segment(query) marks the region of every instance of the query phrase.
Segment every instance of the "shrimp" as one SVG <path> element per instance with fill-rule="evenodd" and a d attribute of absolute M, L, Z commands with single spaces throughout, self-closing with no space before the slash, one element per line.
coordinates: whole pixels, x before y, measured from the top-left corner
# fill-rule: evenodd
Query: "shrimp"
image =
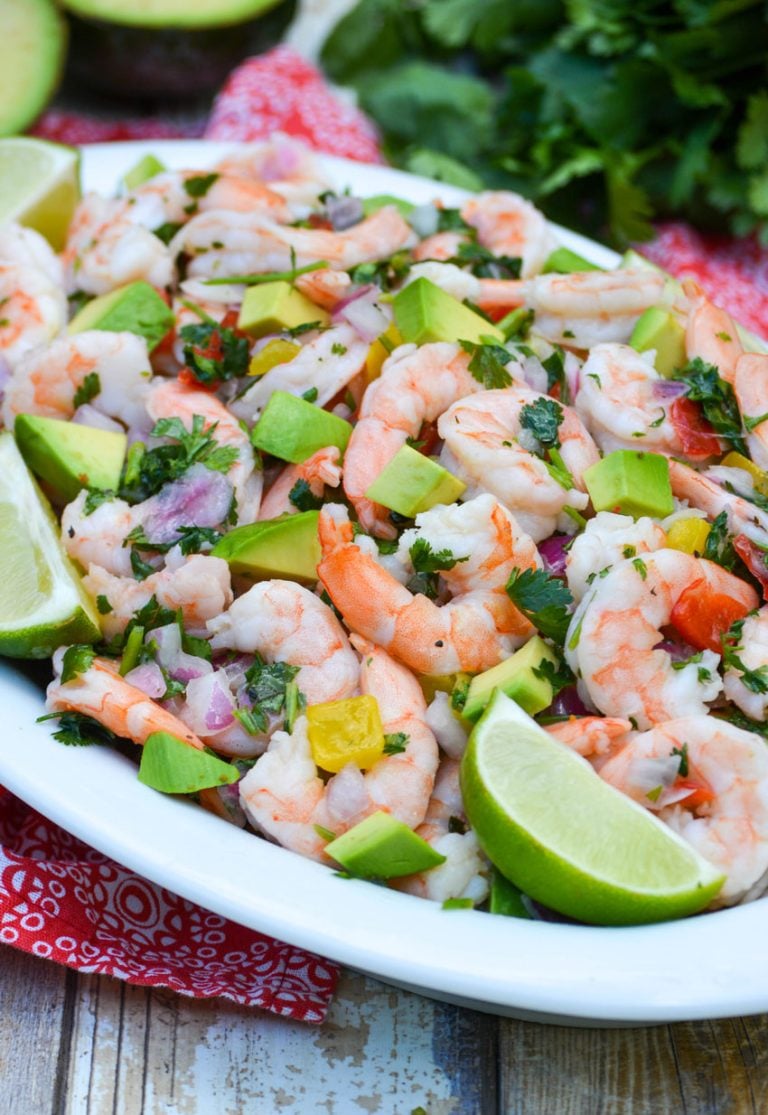
<path fill-rule="evenodd" d="M 454 401 L 481 390 L 481 386 L 468 371 L 469 357 L 457 344 L 433 343 L 416 348 L 412 345 L 400 346 L 383 364 L 381 376 L 370 385 L 363 398 L 358 419 L 346 451 L 343 480 L 345 493 L 353 505 L 363 528 L 385 538 L 394 537 L 396 533 L 385 509 L 365 498 L 365 492 L 409 437 L 418 438 L 423 422 L 433 421 Z"/>
<path fill-rule="evenodd" d="M 768 545 L 768 513 L 747 499 L 728 490 L 714 478 L 722 471 L 699 472 L 671 458 L 669 462 L 670 479 L 673 493 L 677 499 L 687 501 L 691 506 L 704 511 L 709 518 L 714 519 L 721 513 L 725 513 L 730 533 L 735 534 L 742 533 L 751 540 L 762 546 Z M 738 472 L 742 470 L 728 470 Z"/>
<path fill-rule="evenodd" d="M 347 698 L 354 692 L 358 679 L 358 662 L 344 631 L 331 609 L 307 589 L 293 582 L 274 580 L 257 583 L 235 601 L 226 612 L 210 618 L 207 625 L 213 649 L 228 648 L 250 653 L 258 653 L 268 662 L 283 661 L 300 668 L 295 680 L 309 704 Z"/>
<path fill-rule="evenodd" d="M 237 175 L 260 182 L 268 182 L 271 189 L 287 200 L 296 216 L 304 216 L 309 208 L 315 206 L 321 193 L 333 186 L 322 171 L 317 155 L 303 143 L 283 133 L 276 132 L 265 142 L 241 146 L 219 162 L 215 168 L 224 174 Z M 223 122 L 218 121 L 219 131 Z"/>
<path fill-rule="evenodd" d="M 51 340 L 64 329 L 67 319 L 67 302 L 63 287 L 63 273 L 59 260 L 43 237 L 33 230 L 11 223 L 0 228 L 0 352 L 11 367 L 28 351 Z"/>
<path fill-rule="evenodd" d="M 388 650 L 397 659 L 418 673 L 436 675 L 487 669 L 505 657 L 533 631 L 529 623 L 518 613 L 503 590 L 512 568 L 538 566 L 539 558 L 532 542 L 509 513 L 494 500 L 485 497 L 454 507 L 437 507 L 416 517 L 416 526 L 426 540 L 441 547 L 450 532 L 456 558 L 468 557 L 466 572 L 462 561 L 441 576 L 461 592 L 441 608 L 425 595 L 414 595 L 352 540 L 352 528 L 342 508 L 328 504 L 320 512 L 319 528 L 322 556 L 317 575 L 350 628 Z"/>
<path fill-rule="evenodd" d="M 275 518 L 284 514 L 294 514 L 300 509 L 291 501 L 290 496 L 296 484 L 302 482 L 307 484 L 312 495 L 319 499 L 324 495 L 326 487 L 337 488 L 341 482 L 340 452 L 337 446 L 331 446 L 319 450 L 301 464 L 289 465 L 282 469 L 278 477 L 263 499 L 259 514 L 259 520 Z"/>
<path fill-rule="evenodd" d="M 527 278 L 540 272 L 547 259 L 557 245 L 555 237 L 542 213 L 520 196 L 508 191 L 486 191 L 469 199 L 461 209 L 462 218 L 476 229 L 479 242 L 495 254 L 522 258 L 522 277 Z"/>
<path fill-rule="evenodd" d="M 588 503 L 582 480 L 583 471 L 599 460 L 598 450 L 575 411 L 559 404 L 518 382 L 507 388 L 487 391 L 460 400 L 448 408 L 438 420 L 438 432 L 444 443 L 440 463 L 471 485 L 471 490 L 492 492 L 515 516 L 524 530 L 537 542 L 551 534 L 564 507 L 583 509 Z M 557 431 L 562 461 L 570 476 L 567 488 L 552 475 L 545 461 L 524 446 L 536 443 L 521 421 L 522 410 L 542 399 L 556 408 L 561 421 Z"/>
<path fill-rule="evenodd" d="M 768 354 L 744 353 L 737 359 L 733 384 L 734 390 L 744 422 L 747 428 L 746 438 L 751 458 L 762 469 L 768 469 Z"/>
<path fill-rule="evenodd" d="M 287 362 L 274 367 L 255 380 L 245 393 L 231 404 L 231 410 L 237 417 L 249 422 L 257 420 L 275 390 L 280 390 L 299 396 L 310 390 L 316 391 L 315 404 L 321 407 L 334 398 L 362 370 L 369 347 L 349 325 L 341 324 L 322 332 L 311 341 L 303 345 L 294 357 Z"/>
<path fill-rule="evenodd" d="M 688 715 L 654 726 L 651 730 L 629 735 L 626 744 L 601 766 L 598 773 L 605 780 L 653 812 L 675 832 L 727 877 L 711 909 L 754 899 L 764 893 L 768 879 L 768 750 L 759 736 L 707 715 Z"/>
<path fill-rule="evenodd" d="M 476 304 L 481 295 L 482 283 L 476 276 L 453 263 L 428 260 L 413 265 L 409 271 L 403 287 L 421 278 L 425 278 L 459 301 L 468 300 Z"/>
<path fill-rule="evenodd" d="M 141 690 L 132 685 L 119 675 L 116 662 L 96 656 L 89 667 L 65 684 L 57 677 L 47 688 L 47 708 L 53 712 L 78 712 L 91 717 L 118 736 L 142 745 L 153 732 L 165 731 L 200 750 L 204 747 L 202 741 L 178 718 L 151 699 Z"/>
<path fill-rule="evenodd" d="M 669 404 L 656 385 L 665 382 L 655 370 L 648 357 L 623 344 L 601 344 L 593 347 L 581 371 L 579 389 L 573 405 L 603 453 L 623 448 L 640 449 L 670 456 L 684 456 L 683 444 L 669 416 Z"/>
<path fill-rule="evenodd" d="M 687 360 L 699 358 L 705 362 L 716 366 L 722 378 L 733 385 L 738 360 L 744 351 L 739 339 L 738 331 L 731 317 L 722 309 L 710 301 L 695 281 L 687 279 L 683 284 L 683 290 L 689 301 L 685 339 Z"/>
<path fill-rule="evenodd" d="M 263 480 L 262 472 L 256 469 L 254 453 L 248 436 L 227 408 L 217 398 L 206 391 L 186 387 L 174 380 L 157 380 L 153 386 L 147 401 L 147 411 L 155 423 L 160 419 L 178 417 L 189 430 L 195 416 L 201 416 L 205 421 L 206 429 L 215 425 L 214 439 L 222 445 L 235 447 L 239 453 L 227 474 L 235 489 L 239 522 L 243 524 L 254 522 L 257 517 L 261 499 Z"/>
<path fill-rule="evenodd" d="M 146 340 L 131 332 L 106 332 L 93 330 L 62 337 L 28 352 L 16 364 L 5 390 L 2 409 L 4 424 L 10 428 L 17 414 L 28 413 L 59 419 L 70 419 L 76 410 L 75 395 L 79 389 L 92 385 L 97 393 L 90 399 L 91 405 L 103 414 L 119 420 L 129 427 L 146 424 L 146 408 L 151 372 Z"/>
<path fill-rule="evenodd" d="M 416 830 L 417 834 L 445 857 L 445 862 L 426 871 L 397 879 L 391 883 L 395 889 L 435 901 L 444 901 L 451 898 L 470 898 L 475 905 L 485 900 L 489 892 L 488 878 L 489 864 L 482 852 L 474 832 L 466 826 L 459 777 L 460 763 L 447 757 L 440 764 L 424 822 Z M 453 830 L 450 825 L 457 822 L 459 827 Z"/>
<path fill-rule="evenodd" d="M 122 499 L 114 499 L 103 502 L 92 511 L 86 511 L 87 491 L 83 490 L 63 510 L 61 520 L 61 541 L 68 555 L 85 570 L 94 565 L 119 578 L 131 578 L 133 574 L 130 557 L 131 549 L 123 544 L 126 538 L 141 522 L 140 505 L 132 506 Z"/>
<path fill-rule="evenodd" d="M 569 589 L 577 602 L 583 598 L 597 575 L 604 575 L 604 571 L 622 559 L 640 556 L 664 548 L 666 541 L 665 531 L 651 519 L 645 516 L 635 520 L 630 517 L 605 511 L 600 512 L 587 522 L 585 529 L 574 538 L 568 550 L 566 561 L 566 573 Z"/>
<path fill-rule="evenodd" d="M 768 649 L 768 607 L 764 606 L 755 614 L 746 617 L 738 637 L 738 644 L 730 647 L 731 655 L 726 658 L 726 668 L 724 678 L 724 695 L 753 720 L 764 723 L 768 717 Z M 739 665 L 733 661 L 735 655 Z"/>
<path fill-rule="evenodd" d="M 131 208 L 124 199 L 105 199 L 94 193 L 87 193 L 79 202 L 70 225 L 66 244 L 61 258 L 64 265 L 66 288 L 70 293 L 79 290 L 98 295 L 137 280 L 144 280 L 158 288 L 165 288 L 173 281 L 175 274 L 173 259 L 164 242 L 151 231 L 131 220 Z"/>
<path fill-rule="evenodd" d="M 600 343 L 627 343 L 638 317 L 647 309 L 665 300 L 666 279 L 660 272 L 618 269 L 614 271 L 595 271 L 565 274 L 543 274 L 527 281 L 524 290 L 524 304 L 535 312 L 536 332 L 552 342 L 586 350 Z"/>
<path fill-rule="evenodd" d="M 348 296 L 352 283 L 350 276 L 344 271 L 338 271 L 327 268 L 322 268 L 296 276 L 294 284 L 301 292 L 313 302 L 327 310 L 334 310 L 338 304 Z"/>
<path fill-rule="evenodd" d="M 632 718 L 643 728 L 679 715 L 691 715 L 707 712 L 707 703 L 715 699 L 723 687 L 717 671 L 718 655 L 708 647 L 688 663 L 672 665 L 669 653 L 657 645 L 663 641 L 662 629 L 672 622 L 675 608 L 695 596 L 704 614 L 710 610 L 717 615 L 725 609 L 735 618 L 746 615 L 758 602 L 754 589 L 716 564 L 678 551 L 664 549 L 618 562 L 603 578 L 598 578 L 573 615 L 566 639 L 566 657 L 573 671 L 578 673 L 592 702 L 604 715 Z"/>
<path fill-rule="evenodd" d="M 582 756 L 589 759 L 598 771 L 601 763 L 614 754 L 617 748 L 624 745 L 627 734 L 632 731 L 632 723 L 628 720 L 616 717 L 586 716 L 578 717 L 574 716 L 562 722 L 548 725 L 545 730 L 556 739 L 563 743 Z"/>
<path fill-rule="evenodd" d="M 175 612 L 181 610 L 185 630 L 194 635 L 206 635 L 206 621 L 219 615 L 231 605 L 233 598 L 228 565 L 223 559 L 195 553 L 184 558 L 180 565 L 168 566 L 139 582 L 132 577 L 116 576 L 97 564 L 91 563 L 83 580 L 84 587 L 94 600 L 103 596 L 111 609 L 100 617 L 101 630 L 107 639 L 122 632 L 135 613 L 154 597 L 161 606 Z"/>
<path fill-rule="evenodd" d="M 176 235 L 168 248 L 174 257 L 181 252 L 191 257 L 188 267 L 189 277 L 221 277 L 253 272 L 282 271 L 324 260 L 332 270 L 347 271 L 358 264 L 385 259 L 416 241 L 413 232 L 394 206 L 387 206 L 343 232 L 283 226 L 260 215 L 217 210 L 195 216 Z"/>
<path fill-rule="evenodd" d="M 413 675 L 374 645 L 356 639 L 356 644 L 363 656 L 360 672 L 360 690 L 377 698 L 385 734 L 402 732 L 408 737 L 404 751 L 382 757 L 364 774 L 351 762 L 326 783 L 320 777 L 311 755 L 306 716 L 299 717 L 291 734 L 279 731 L 272 736 L 268 749 L 240 783 L 241 803 L 251 823 L 286 847 L 315 859 L 328 861 L 323 852 L 325 841 L 317 832 L 317 825 L 339 835 L 372 813 L 383 809 L 414 829 L 424 821 L 438 764 L 438 746 L 424 719 L 425 704 L 421 688 Z"/>
<path fill-rule="evenodd" d="M 152 231 L 166 224 L 184 224 L 192 214 L 212 210 L 227 210 L 243 212 L 261 212 L 280 221 L 291 221 L 291 214 L 285 200 L 262 183 L 236 175 L 219 172 L 206 173 L 194 170 L 164 171 L 128 192 L 122 199 L 126 217 L 134 223 Z"/>
<path fill-rule="evenodd" d="M 467 241 L 467 234 L 460 231 L 447 230 L 449 231 L 438 232 L 422 240 L 413 250 L 413 258 L 418 263 L 426 261 L 437 261 L 446 262 L 458 256 L 460 246 Z"/>

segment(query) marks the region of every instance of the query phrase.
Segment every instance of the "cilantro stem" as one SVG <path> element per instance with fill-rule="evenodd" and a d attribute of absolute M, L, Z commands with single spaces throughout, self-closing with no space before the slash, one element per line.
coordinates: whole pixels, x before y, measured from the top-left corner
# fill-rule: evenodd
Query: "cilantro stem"
<path fill-rule="evenodd" d="M 324 260 L 319 260 L 304 266 L 281 272 L 268 272 L 260 274 L 250 274 L 205 280 L 205 285 L 215 285 L 238 284 L 255 285 L 275 281 L 284 281 L 293 282 L 297 276 L 329 267 L 329 263 Z"/>
<path fill-rule="evenodd" d="M 182 299 L 181 304 L 186 308 L 200 317 L 201 320 L 210 325 L 218 327 L 220 324 L 197 304 L 191 301 Z"/>

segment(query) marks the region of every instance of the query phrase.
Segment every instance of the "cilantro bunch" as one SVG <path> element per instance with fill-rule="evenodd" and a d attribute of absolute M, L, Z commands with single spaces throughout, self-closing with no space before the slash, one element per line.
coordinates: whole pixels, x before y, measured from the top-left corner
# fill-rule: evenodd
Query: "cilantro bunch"
<path fill-rule="evenodd" d="M 482 185 L 515 189 L 542 205 L 549 217 L 592 234 L 610 235 L 617 244 L 650 236 L 650 218 L 672 213 L 740 235 L 754 231 L 768 244 L 768 89 L 766 85 L 768 22 L 764 5 L 756 0 L 599 0 L 595 2 L 547 0 L 361 0 L 327 39 L 321 60 L 332 79 L 356 87 L 362 107 L 380 124 L 390 158 L 407 169 L 474 189 Z"/>

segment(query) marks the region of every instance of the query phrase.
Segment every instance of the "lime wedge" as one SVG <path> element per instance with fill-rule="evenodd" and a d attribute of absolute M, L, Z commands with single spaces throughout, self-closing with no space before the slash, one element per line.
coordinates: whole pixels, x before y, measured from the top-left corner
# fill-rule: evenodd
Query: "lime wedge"
<path fill-rule="evenodd" d="M 30 137 L 9 137 L 0 139 L 0 222 L 14 220 L 43 234 L 57 251 L 63 247 L 71 218 L 80 195 L 79 170 L 79 152 L 70 147 Z"/>
<path fill-rule="evenodd" d="M 77 642 L 88 643 L 100 638 L 98 617 L 59 541 L 57 521 L 26 467 L 11 434 L 7 432 L 0 434 L 0 624 L 0 654 L 19 658 L 45 658 L 59 646 Z"/>
<path fill-rule="evenodd" d="M 541 729 L 514 701 L 499 690 L 473 731 L 462 763 L 461 780 L 466 814 L 484 850 L 498 869 L 528 895 L 557 911 L 586 922 L 610 925 L 640 924 L 684 916 L 704 909 L 722 885 L 723 876 L 653 815 L 599 778 L 586 761 Z"/>

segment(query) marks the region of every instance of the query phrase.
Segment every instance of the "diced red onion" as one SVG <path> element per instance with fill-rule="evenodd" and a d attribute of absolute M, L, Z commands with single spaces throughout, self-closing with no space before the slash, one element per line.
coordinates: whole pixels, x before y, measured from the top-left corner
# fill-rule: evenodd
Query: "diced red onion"
<path fill-rule="evenodd" d="M 563 534 L 553 535 L 539 543 L 538 549 L 546 571 L 556 576 L 560 576 L 565 573 L 567 560 L 567 552 L 566 547 L 572 540 L 571 536 Z"/>
<path fill-rule="evenodd" d="M 361 286 L 353 287 L 347 295 L 336 303 L 333 316 L 335 321 L 336 317 L 351 303 L 361 298 L 371 295 L 376 297 L 381 293 L 374 284 L 366 284 Z"/>
<path fill-rule="evenodd" d="M 325 212 L 335 231 L 343 231 L 359 223 L 363 218 L 364 214 L 362 202 L 359 198 L 346 195 L 334 196 L 327 197 L 325 204 Z"/>
<path fill-rule="evenodd" d="M 591 712 L 580 698 L 576 686 L 572 685 L 564 688 L 558 693 L 551 705 L 546 711 L 547 716 L 589 716 Z"/>
<path fill-rule="evenodd" d="M 581 374 L 581 363 L 573 353 L 566 352 L 564 359 L 564 372 L 567 386 L 572 400 L 575 398 L 580 388 Z"/>
<path fill-rule="evenodd" d="M 101 412 L 90 404 L 83 404 L 76 409 L 72 417 L 71 422 L 89 427 L 120 433 L 124 432 L 123 427 L 116 421 Z"/>
<path fill-rule="evenodd" d="M 152 699 L 156 700 L 162 697 L 166 690 L 166 684 L 161 668 L 155 663 L 144 663 L 134 668 L 125 675 L 125 681 L 143 692 Z"/>
<path fill-rule="evenodd" d="M 0 391 L 4 388 L 12 374 L 12 367 L 6 358 L 0 353 Z"/>
<path fill-rule="evenodd" d="M 234 721 L 234 701 L 224 670 L 218 670 L 191 680 L 187 687 L 186 697 L 185 722 L 201 735 L 213 734 L 229 727 Z"/>
<path fill-rule="evenodd" d="M 690 645 L 673 640 L 668 639 L 664 639 L 656 644 L 653 649 L 657 649 L 665 651 L 674 663 L 684 662 L 688 660 L 697 653 L 696 649 Z"/>
<path fill-rule="evenodd" d="M 439 212 L 436 206 L 432 204 L 424 204 L 414 208 L 408 217 L 408 222 L 413 229 L 421 239 L 434 235 L 438 231 L 439 219 Z"/>
<path fill-rule="evenodd" d="M 174 623 L 153 629 L 147 635 L 145 640 L 155 643 L 157 660 L 173 679 L 185 683 L 213 672 L 213 667 L 206 659 L 183 652 L 181 645 L 181 636 L 178 624 Z"/>
<path fill-rule="evenodd" d="M 521 367 L 525 381 L 532 389 L 546 395 L 548 387 L 548 377 L 546 371 L 537 357 L 525 357 L 522 361 Z"/>
<path fill-rule="evenodd" d="M 179 479 L 165 486 L 157 495 L 151 497 L 144 504 L 143 526 L 147 537 L 154 542 L 165 543 L 178 540 L 178 528 L 182 526 L 216 527 L 225 520 L 231 507 L 232 493 L 231 482 L 221 473 L 197 463 Z"/>
<path fill-rule="evenodd" d="M 686 394 L 688 390 L 688 385 L 682 381 L 662 379 L 659 379 L 653 382 L 652 391 L 654 398 L 661 400 L 672 400 Z"/>
<path fill-rule="evenodd" d="M 333 319 L 335 323 L 340 319 L 345 321 L 352 326 L 364 341 L 371 343 L 388 328 L 391 318 L 383 309 L 377 300 L 380 296 L 380 291 L 373 286 L 367 292 L 348 302 L 342 308 L 335 311 Z"/>

